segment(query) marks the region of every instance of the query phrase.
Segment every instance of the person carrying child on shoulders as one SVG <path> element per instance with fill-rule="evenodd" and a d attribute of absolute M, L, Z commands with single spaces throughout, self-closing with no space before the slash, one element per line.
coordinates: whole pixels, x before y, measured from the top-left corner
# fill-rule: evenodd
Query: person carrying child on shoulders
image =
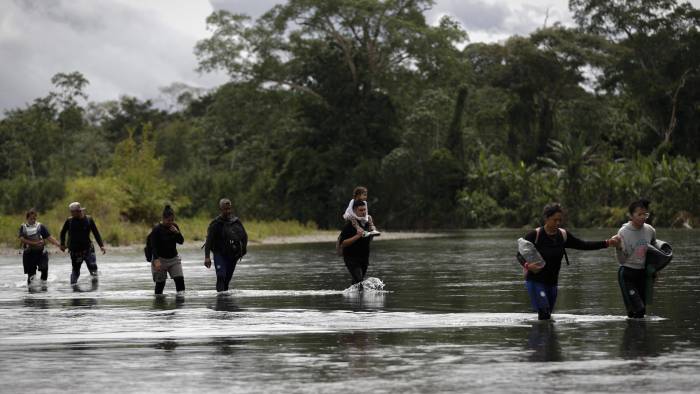
<path fill-rule="evenodd" d="M 349 221 L 357 231 L 362 231 L 362 236 L 364 237 L 381 235 L 381 233 L 377 230 L 372 218 L 369 214 L 368 204 L 367 206 L 368 191 L 366 187 L 359 186 L 354 189 L 353 195 L 353 199 L 351 199 L 346 210 L 342 216 L 345 221 Z M 353 208 L 355 201 L 362 201 L 365 203 L 366 211 L 365 216 L 357 216 Z M 364 229 L 366 223 L 369 230 Z"/>

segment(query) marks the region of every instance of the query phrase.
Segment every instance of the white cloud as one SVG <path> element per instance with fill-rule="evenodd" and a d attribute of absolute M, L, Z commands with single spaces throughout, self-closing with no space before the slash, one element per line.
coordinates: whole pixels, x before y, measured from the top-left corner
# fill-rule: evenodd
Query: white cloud
<path fill-rule="evenodd" d="M 176 82 L 183 82 L 190 85 L 211 87 L 224 82 L 227 78 L 222 74 L 199 75 L 194 71 L 197 64 L 193 51 L 195 43 L 206 36 L 205 19 L 213 9 L 209 3 L 186 1 L 151 1 L 147 2 L 124 0 L 101 2 L 86 0 L 65 0 L 52 2 L 4 2 L 0 14 L 0 58 L 4 59 L 0 66 L 0 109 L 16 107 L 47 94 L 51 88 L 50 79 L 57 72 L 81 71 L 90 82 L 87 92 L 91 100 L 98 101 L 113 99 L 125 94 L 139 97 L 143 99 L 157 96 L 158 88 Z"/>

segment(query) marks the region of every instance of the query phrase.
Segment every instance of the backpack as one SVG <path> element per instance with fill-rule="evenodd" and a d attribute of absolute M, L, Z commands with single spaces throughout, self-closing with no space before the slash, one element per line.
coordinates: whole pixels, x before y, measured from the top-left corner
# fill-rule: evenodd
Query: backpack
<path fill-rule="evenodd" d="M 144 250 L 145 257 L 147 262 L 152 262 L 153 252 L 152 241 L 151 243 L 152 238 L 153 230 L 150 231 L 146 239 Z"/>
<path fill-rule="evenodd" d="M 235 258 L 242 257 L 242 251 L 243 247 L 242 242 L 243 237 L 237 225 L 238 221 L 227 221 L 222 223 L 222 237 L 223 245 L 221 245 L 222 251 L 224 255 L 235 257 Z"/>
<path fill-rule="evenodd" d="M 527 262 L 520 252 L 517 252 L 516 257 L 517 260 L 520 265 L 524 265 Z M 539 240 L 542 227 L 538 227 L 534 230 L 536 231 L 536 236 L 533 243 L 536 247 Z M 563 238 L 565 243 L 568 235 L 566 230 L 562 228 L 558 228 Z M 564 253 L 565 260 L 567 265 L 570 265 L 569 259 L 565 248 Z"/>

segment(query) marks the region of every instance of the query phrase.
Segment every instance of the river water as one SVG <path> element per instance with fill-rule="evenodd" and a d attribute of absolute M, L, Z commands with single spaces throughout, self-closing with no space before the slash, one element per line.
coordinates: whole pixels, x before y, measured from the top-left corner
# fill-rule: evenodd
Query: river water
<path fill-rule="evenodd" d="M 700 296 L 698 264 L 700 249 L 697 231 L 658 230 L 659 237 L 674 244 L 674 260 L 658 281 L 649 317 L 643 320 L 626 320 L 616 276 L 617 269 L 612 250 L 585 252 L 569 251 L 571 265 L 562 269 L 558 307 L 553 323 L 539 323 L 530 311 L 520 269 L 513 257 L 519 232 L 511 230 L 463 231 L 446 238 L 373 242 L 369 275 L 385 282 L 384 291 L 344 292 L 350 279 L 332 244 L 254 246 L 237 269 L 231 294 L 216 295 L 214 272 L 201 266 L 201 250 L 182 250 L 187 291 L 184 297 L 176 297 L 172 280 L 166 287 L 166 296 L 155 298 L 148 265 L 137 252 L 99 255 L 100 283 L 93 287 L 84 267 L 78 292 L 68 286 L 70 267 L 67 256 L 51 255 L 48 290 L 28 292 L 18 255 L 0 257 L 0 391 L 5 392 L 321 392 L 554 392 L 697 392 L 700 388 Z M 602 239 L 612 231 L 575 231 L 585 239 Z"/>

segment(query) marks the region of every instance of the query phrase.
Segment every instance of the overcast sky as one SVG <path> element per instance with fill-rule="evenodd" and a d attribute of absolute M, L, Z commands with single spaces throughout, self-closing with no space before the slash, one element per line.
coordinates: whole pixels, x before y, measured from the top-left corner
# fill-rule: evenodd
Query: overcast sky
<path fill-rule="evenodd" d="M 280 0 L 0 0 L 0 111 L 23 106 L 38 97 L 45 96 L 51 88 L 50 77 L 59 72 L 81 71 L 90 82 L 87 92 L 91 101 L 113 100 L 124 94 L 144 99 L 157 99 L 160 94 L 159 88 L 178 82 L 207 89 L 227 81 L 223 73 L 199 75 L 195 70 L 197 63 L 192 50 L 196 42 L 206 37 L 205 18 L 216 9 L 225 9 L 257 17 Z M 548 25 L 558 22 L 572 24 L 566 0 L 439 0 L 427 16 L 431 24 L 447 13 L 462 23 L 472 42 L 502 40 L 513 34 L 524 35 L 543 25 L 549 9 Z M 692 0 L 697 8 L 700 0 Z"/>

